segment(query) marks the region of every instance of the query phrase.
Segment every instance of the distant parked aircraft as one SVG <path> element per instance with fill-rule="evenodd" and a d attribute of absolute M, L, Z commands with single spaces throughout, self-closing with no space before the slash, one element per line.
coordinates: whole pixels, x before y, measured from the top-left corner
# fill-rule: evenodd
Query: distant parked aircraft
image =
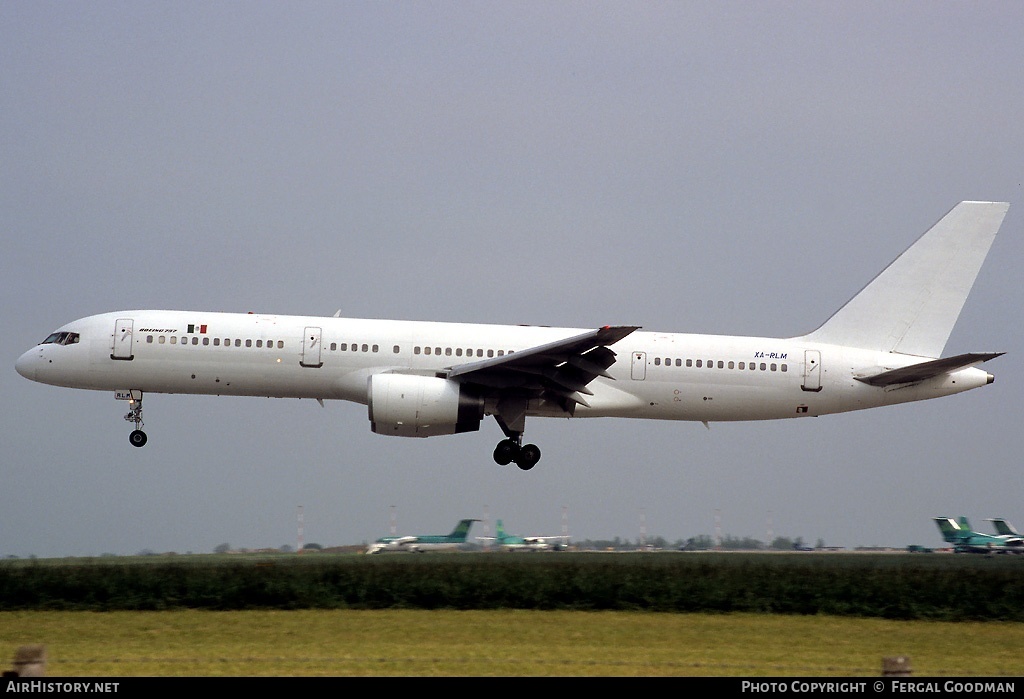
<path fill-rule="evenodd" d="M 368 547 L 366 554 L 375 554 L 385 552 L 420 552 L 459 549 L 465 542 L 472 523 L 480 520 L 474 519 L 462 519 L 449 535 L 414 535 L 382 537 Z"/>
<path fill-rule="evenodd" d="M 986 521 L 992 522 L 997 534 L 1002 537 L 1019 538 L 1024 538 L 1008 521 L 1002 518 L 990 518 Z"/>
<path fill-rule="evenodd" d="M 496 537 L 476 537 L 480 540 L 493 541 L 497 545 L 508 550 L 524 550 L 531 551 L 554 550 L 560 548 L 571 538 L 567 535 L 547 536 L 531 536 L 523 537 L 506 534 L 503 526 L 503 522 L 500 518 L 496 523 Z"/>
<path fill-rule="evenodd" d="M 934 519 L 945 541 L 953 546 L 954 552 L 982 553 L 991 554 L 1001 553 L 1012 554 L 1024 554 L 1024 538 L 1011 536 L 1007 537 L 984 534 L 972 530 L 966 517 L 961 517 L 958 521 L 948 517 L 935 517 Z"/>

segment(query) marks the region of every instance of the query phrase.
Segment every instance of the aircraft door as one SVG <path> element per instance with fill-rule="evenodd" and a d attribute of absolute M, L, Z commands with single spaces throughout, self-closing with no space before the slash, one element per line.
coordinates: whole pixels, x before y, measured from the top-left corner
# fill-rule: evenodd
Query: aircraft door
<path fill-rule="evenodd" d="M 300 366 L 311 368 L 320 368 L 324 364 L 321 360 L 321 328 L 317 327 L 305 327 L 302 349 L 302 357 L 300 361 Z"/>
<path fill-rule="evenodd" d="M 821 368 L 820 351 L 814 350 L 805 350 L 804 374 L 803 379 L 802 390 L 812 392 L 818 392 L 822 390 L 821 379 Z"/>
<path fill-rule="evenodd" d="M 646 375 L 646 352 L 633 352 L 632 355 L 631 378 L 634 380 L 644 380 Z"/>
<path fill-rule="evenodd" d="M 133 319 L 117 319 L 115 323 L 114 335 L 112 339 L 111 359 L 118 360 L 131 360 L 134 358 L 133 351 Z"/>

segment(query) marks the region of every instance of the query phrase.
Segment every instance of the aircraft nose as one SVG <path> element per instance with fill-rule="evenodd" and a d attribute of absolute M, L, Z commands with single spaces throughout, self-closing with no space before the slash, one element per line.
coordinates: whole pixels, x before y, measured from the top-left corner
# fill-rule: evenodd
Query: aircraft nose
<path fill-rule="evenodd" d="M 24 377 L 31 380 L 35 380 L 36 376 L 36 350 L 30 350 L 19 357 L 15 365 L 16 371 Z"/>

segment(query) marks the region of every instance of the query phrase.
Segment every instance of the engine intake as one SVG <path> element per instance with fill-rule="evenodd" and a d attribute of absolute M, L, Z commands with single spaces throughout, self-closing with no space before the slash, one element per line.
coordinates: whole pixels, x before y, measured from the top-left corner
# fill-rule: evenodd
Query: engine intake
<path fill-rule="evenodd" d="M 368 381 L 368 409 L 372 432 L 379 434 L 406 437 L 424 437 L 478 431 L 484 415 L 484 403 L 482 397 L 474 395 L 459 383 L 444 378 L 399 374 L 373 374 Z"/>

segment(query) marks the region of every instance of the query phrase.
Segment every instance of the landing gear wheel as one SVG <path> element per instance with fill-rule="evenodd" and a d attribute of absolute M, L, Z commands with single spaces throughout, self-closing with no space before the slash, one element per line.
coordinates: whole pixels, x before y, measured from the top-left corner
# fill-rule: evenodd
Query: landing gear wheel
<path fill-rule="evenodd" d="M 499 465 L 503 466 L 517 460 L 520 454 L 520 447 L 513 439 L 507 439 L 498 443 L 493 454 L 494 461 Z"/>
<path fill-rule="evenodd" d="M 518 457 L 515 460 L 518 466 L 522 470 L 527 471 L 533 468 L 539 461 L 541 457 L 541 453 L 538 447 L 533 444 L 527 444 L 520 448 Z"/>
<path fill-rule="evenodd" d="M 130 433 L 129 440 L 132 445 L 136 447 L 142 447 L 147 443 L 148 439 L 146 433 L 141 430 L 135 430 Z"/>

